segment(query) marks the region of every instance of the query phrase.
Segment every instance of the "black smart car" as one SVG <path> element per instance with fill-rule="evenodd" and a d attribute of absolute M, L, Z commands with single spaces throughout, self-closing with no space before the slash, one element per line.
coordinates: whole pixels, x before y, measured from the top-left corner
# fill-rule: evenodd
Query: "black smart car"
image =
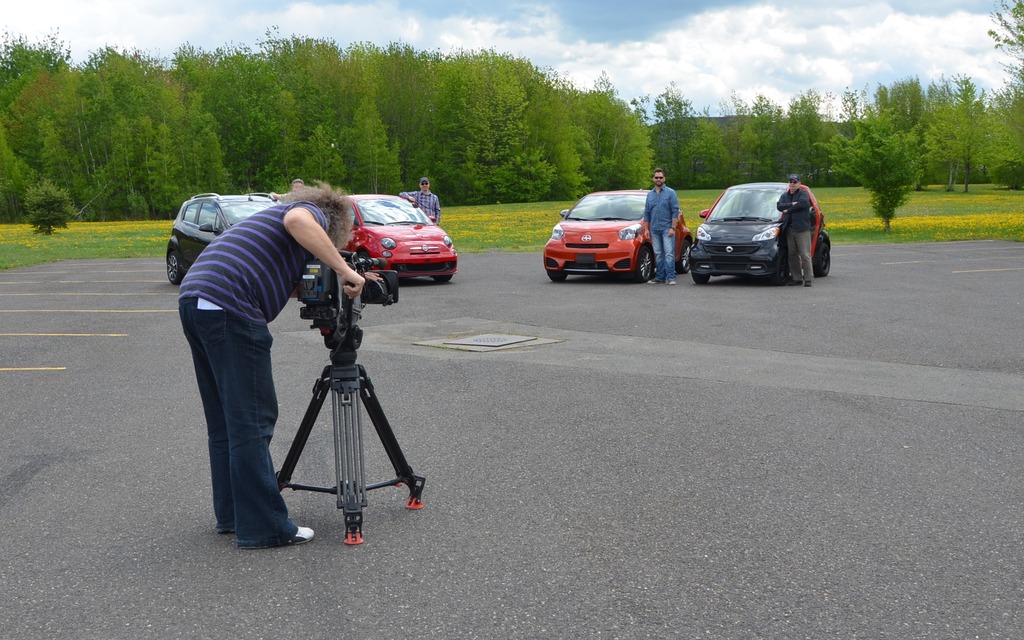
<path fill-rule="evenodd" d="M 267 193 L 254 193 L 243 195 L 220 195 L 213 192 L 194 196 L 182 204 L 173 224 L 171 237 L 167 245 L 166 256 L 167 278 L 173 284 L 179 284 L 201 251 L 218 235 L 236 223 L 258 212 L 273 206 L 274 202 Z"/>
<path fill-rule="evenodd" d="M 788 255 L 780 211 L 776 207 L 777 200 L 788 187 L 787 183 L 752 183 L 731 186 L 721 194 L 711 209 L 702 211 L 699 216 L 705 220 L 696 230 L 696 242 L 690 252 L 690 267 L 692 280 L 698 284 L 706 284 L 712 276 L 744 276 L 766 279 L 775 284 L 784 284 L 789 278 Z M 807 186 L 801 185 L 808 193 L 812 208 L 812 264 L 815 277 L 827 277 L 831 265 L 829 236 L 825 229 L 825 218 L 813 193 Z"/>

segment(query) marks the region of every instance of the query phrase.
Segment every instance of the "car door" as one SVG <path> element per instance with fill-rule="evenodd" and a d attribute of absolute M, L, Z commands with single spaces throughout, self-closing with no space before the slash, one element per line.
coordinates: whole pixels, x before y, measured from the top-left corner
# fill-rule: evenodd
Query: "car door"
<path fill-rule="evenodd" d="M 200 206 L 198 217 L 195 224 L 192 228 L 188 238 L 182 240 L 181 247 L 182 253 L 189 264 L 194 263 L 199 254 L 216 236 L 217 225 L 222 224 L 216 204 L 210 201 L 203 201 Z"/>
<path fill-rule="evenodd" d="M 811 226 L 810 230 L 811 248 L 810 252 L 812 256 L 816 255 L 817 247 L 823 221 L 823 216 L 815 196 L 811 190 L 805 184 L 800 187 L 807 192 L 811 206 Z"/>

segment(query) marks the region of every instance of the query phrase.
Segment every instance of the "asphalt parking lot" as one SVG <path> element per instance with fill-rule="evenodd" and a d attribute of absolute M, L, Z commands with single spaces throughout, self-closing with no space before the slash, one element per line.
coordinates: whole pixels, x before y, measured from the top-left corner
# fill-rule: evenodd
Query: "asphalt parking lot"
<path fill-rule="evenodd" d="M 364 545 L 345 546 L 343 517 L 329 494 L 287 492 L 292 517 L 318 534 L 311 545 L 245 552 L 214 532 L 201 408 L 177 314 L 176 289 L 165 280 L 162 260 L 67 261 L 0 273 L 0 384 L 3 390 L 0 514 L 7 525 L 0 556 L 0 638 L 217 638 L 1019 638 L 1024 625 L 1024 339 L 1024 243 L 967 242 L 890 246 L 834 246 L 832 274 L 808 290 L 727 279 L 664 288 L 574 277 L 550 283 L 536 254 L 469 254 L 451 284 L 404 283 L 397 306 L 366 308 L 360 356 L 411 466 L 426 479 L 423 510 L 407 510 L 401 488 L 372 490 L 364 514 Z M 280 467 L 329 352 L 292 303 L 271 326 L 281 416 L 272 452 Z M 334 462 L 328 403 L 297 467 L 294 480 L 333 483 Z M 480 352 L 437 347 L 436 342 L 483 335 L 513 335 L 539 339 L 514 348 Z M 371 431 L 365 447 L 370 481 L 392 473 Z"/>

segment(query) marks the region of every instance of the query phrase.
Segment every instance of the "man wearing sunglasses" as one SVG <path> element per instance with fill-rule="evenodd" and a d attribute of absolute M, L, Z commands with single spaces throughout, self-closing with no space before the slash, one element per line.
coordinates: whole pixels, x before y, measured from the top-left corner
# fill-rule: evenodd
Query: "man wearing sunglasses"
<path fill-rule="evenodd" d="M 403 192 L 399 193 L 399 197 L 404 198 L 420 209 L 436 224 L 440 224 L 441 210 L 438 197 L 430 191 L 430 182 L 428 178 L 422 177 L 419 182 L 420 186 L 420 191 L 416 192 Z"/>
<path fill-rule="evenodd" d="M 676 285 L 675 258 L 675 229 L 679 214 L 678 196 L 674 190 L 665 184 L 665 172 L 659 167 L 653 174 L 654 188 L 647 194 L 641 228 L 643 233 L 650 238 L 655 254 L 655 277 L 647 284 L 659 284 Z"/>
<path fill-rule="evenodd" d="M 806 190 L 802 188 L 800 176 L 796 174 L 790 174 L 788 180 L 788 188 L 780 197 L 777 203 L 777 209 L 784 214 L 789 265 L 791 277 L 789 285 L 811 287 L 813 282 L 813 269 L 811 259 L 811 214 L 810 199 Z"/>

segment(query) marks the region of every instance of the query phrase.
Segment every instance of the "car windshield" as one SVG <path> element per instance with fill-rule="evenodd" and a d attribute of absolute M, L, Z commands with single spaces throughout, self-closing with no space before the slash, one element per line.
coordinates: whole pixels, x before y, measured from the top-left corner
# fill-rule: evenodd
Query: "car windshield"
<path fill-rule="evenodd" d="M 229 202 L 221 202 L 221 207 L 229 225 L 234 225 L 256 213 L 273 206 L 273 201 L 265 200 L 247 201 Z"/>
<path fill-rule="evenodd" d="M 603 220 L 611 221 L 618 220 L 636 221 L 642 219 L 646 198 L 644 194 L 613 194 L 605 195 L 593 194 L 585 197 L 576 204 L 566 217 L 566 220 L 596 221 Z"/>
<path fill-rule="evenodd" d="M 777 222 L 781 217 L 781 213 L 776 209 L 776 204 L 783 190 L 775 187 L 756 188 L 728 189 L 706 219 L 718 221 L 756 221 Z"/>
<path fill-rule="evenodd" d="M 371 225 L 424 225 L 431 224 L 430 219 L 418 208 L 413 207 L 411 203 L 400 199 L 381 198 L 383 199 L 361 199 L 357 202 L 364 224 Z"/>

